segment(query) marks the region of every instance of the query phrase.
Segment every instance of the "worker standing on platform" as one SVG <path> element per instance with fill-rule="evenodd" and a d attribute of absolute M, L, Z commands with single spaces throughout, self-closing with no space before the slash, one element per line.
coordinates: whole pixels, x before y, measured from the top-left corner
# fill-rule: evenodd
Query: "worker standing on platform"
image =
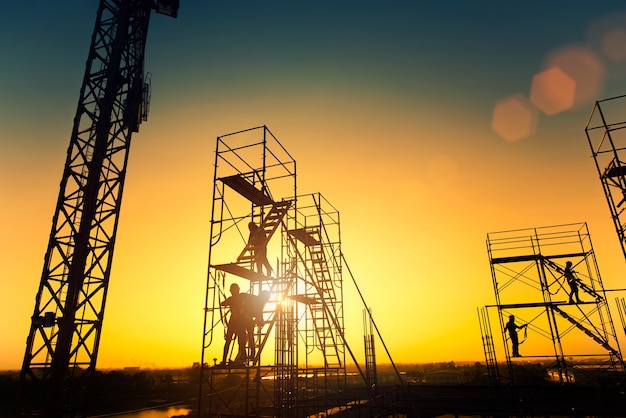
<path fill-rule="evenodd" d="M 564 271 L 564 275 L 570 287 L 569 300 L 570 304 L 574 303 L 574 298 L 576 299 L 576 303 L 581 303 L 578 293 L 578 288 L 577 279 L 572 269 L 572 261 L 567 261 Z"/>
<path fill-rule="evenodd" d="M 232 341 L 237 337 L 239 350 L 235 361 L 243 363 L 246 356 L 246 351 L 247 335 L 246 330 L 247 324 L 245 306 L 246 299 L 244 295 L 240 293 L 240 287 L 234 282 L 230 287 L 231 296 L 220 303 L 220 306 L 228 306 L 230 309 L 230 317 L 228 321 L 223 352 L 222 364 L 226 364 L 228 358 L 228 354 Z"/>
<path fill-rule="evenodd" d="M 515 319 L 514 315 L 510 315 L 508 321 L 505 326 L 505 331 L 508 331 L 511 340 L 512 350 L 513 352 L 512 357 L 521 357 L 519 350 L 519 340 L 517 330 L 518 329 L 526 328 L 527 324 L 519 326 L 520 325 L 515 324 Z"/>
<path fill-rule="evenodd" d="M 265 322 L 263 315 L 263 312 L 265 305 L 269 300 L 271 295 L 269 291 L 265 290 L 258 295 L 244 294 L 246 297 L 245 305 L 243 306 L 245 315 L 246 331 L 248 350 L 248 357 L 250 360 L 254 360 L 256 356 L 255 329 L 255 326 L 262 328 Z"/>
<path fill-rule="evenodd" d="M 272 276 L 273 272 L 270 264 L 267 258 L 267 245 L 268 241 L 264 229 L 256 224 L 255 222 L 250 222 L 248 225 L 250 233 L 248 243 L 252 248 L 254 252 L 254 259 L 258 273 L 263 275 L 263 266 L 266 270 L 266 276 Z"/>

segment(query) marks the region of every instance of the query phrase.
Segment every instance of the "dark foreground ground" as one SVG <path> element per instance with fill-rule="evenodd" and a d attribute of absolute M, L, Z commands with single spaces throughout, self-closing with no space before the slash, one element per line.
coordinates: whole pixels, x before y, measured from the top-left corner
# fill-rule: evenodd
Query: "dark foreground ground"
<path fill-rule="evenodd" d="M 456 385 L 445 386 L 437 385 L 412 385 L 397 387 L 387 392 L 379 401 L 386 409 L 404 413 L 410 417 L 434 417 L 446 414 L 456 415 L 502 417 L 539 416 L 546 417 L 581 416 L 626 417 L 626 398 L 622 389 L 618 387 L 578 386 L 564 386 L 551 384 L 539 386 L 506 386 L 492 387 L 488 386 Z"/>
<path fill-rule="evenodd" d="M 378 397 L 342 411 L 333 411 L 336 417 L 404 416 L 425 418 L 445 415 L 464 416 L 499 417 L 626 417 L 626 397 L 620 388 L 548 385 L 544 387 L 530 386 L 504 386 L 497 387 L 462 385 L 433 385 L 421 384 L 387 387 L 380 388 Z M 196 402 L 197 388 L 185 385 L 166 392 L 151 392 L 130 394 L 114 397 L 103 394 L 86 412 L 87 416 L 101 415 L 158 405 L 170 405 L 180 402 L 192 409 L 191 417 L 197 415 Z M 344 406 L 352 401 L 363 401 L 365 392 L 361 389 L 350 389 L 336 400 Z M 258 412 L 251 412 L 249 416 L 273 416 L 271 409 Z M 306 407 L 306 402 L 301 402 L 303 416 L 311 414 L 313 410 Z M 222 417 L 234 416 L 226 414 Z"/>
<path fill-rule="evenodd" d="M 349 406 L 332 411 L 335 417 L 404 416 L 426 418 L 444 415 L 494 417 L 575 417 L 582 416 L 605 417 L 626 417 L 626 396 L 621 379 L 599 384 L 562 384 L 545 379 L 545 375 L 534 376 L 528 381 L 514 385 L 506 384 L 491 386 L 479 377 L 480 373 L 468 375 L 467 370 L 461 370 L 464 378 L 450 383 L 430 383 L 424 374 L 406 374 L 404 385 L 385 378 L 382 372 L 380 385 L 373 398 L 369 399 L 363 385 L 350 385 L 345 392 L 334 395 L 330 404 Z M 197 416 L 196 406 L 199 393 L 199 385 L 192 368 L 179 370 L 127 370 L 100 372 L 96 377 L 90 396 L 72 416 L 99 416 L 117 412 L 166 405 L 184 405 L 193 408 L 192 416 Z M 0 374 L 0 417 L 15 417 L 15 399 L 17 387 L 16 373 Z M 307 401 L 298 401 L 298 413 L 290 416 L 308 416 L 314 413 L 325 412 Z M 37 396 L 28 395 L 25 402 L 31 411 L 37 411 L 41 403 Z M 269 408 L 263 411 L 254 411 L 248 416 L 264 416 L 279 415 Z M 222 414 L 223 418 L 243 415 L 233 414 Z"/>

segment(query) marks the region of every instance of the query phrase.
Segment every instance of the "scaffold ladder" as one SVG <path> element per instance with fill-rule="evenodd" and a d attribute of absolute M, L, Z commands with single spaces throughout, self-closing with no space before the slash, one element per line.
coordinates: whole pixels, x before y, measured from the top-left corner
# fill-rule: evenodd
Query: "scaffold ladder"
<path fill-rule="evenodd" d="M 343 367 L 343 361 L 338 347 L 340 343 L 337 337 L 341 330 L 334 329 L 340 324 L 336 307 L 337 299 L 334 286 L 324 248 L 320 226 L 313 226 L 290 231 L 290 234 L 302 242 L 308 251 L 312 274 L 312 283 L 317 295 L 307 298 L 314 330 L 319 347 L 323 354 L 326 367 Z"/>
<path fill-rule="evenodd" d="M 553 305 L 552 307 L 554 311 L 555 311 L 584 333 L 591 338 L 609 352 L 613 355 L 621 357 L 619 352 L 609 345 L 608 341 L 600 336 L 597 335 L 592 331 L 587 328 L 577 320 L 566 312 L 558 307 Z"/>
<path fill-rule="evenodd" d="M 292 201 L 288 200 L 278 202 L 274 202 L 269 212 L 265 216 L 260 226 L 264 231 L 267 240 L 269 241 L 281 223 L 284 217 L 291 206 Z M 255 258 L 254 249 L 254 245 L 248 242 L 240 254 L 237 259 L 237 264 L 241 265 L 245 265 L 249 263 L 253 263 Z"/>

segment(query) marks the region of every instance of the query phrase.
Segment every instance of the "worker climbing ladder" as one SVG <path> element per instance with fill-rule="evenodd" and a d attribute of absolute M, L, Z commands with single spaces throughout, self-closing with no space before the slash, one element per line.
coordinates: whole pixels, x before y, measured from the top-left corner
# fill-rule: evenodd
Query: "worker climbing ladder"
<path fill-rule="evenodd" d="M 574 279 L 578 287 L 591 296 L 598 302 L 604 300 L 604 297 L 601 295 L 594 289 L 581 280 L 577 275 L 574 275 Z M 565 269 L 563 268 L 555 262 L 548 258 L 544 258 L 543 260 L 545 264 L 564 277 L 565 273 Z"/>
<path fill-rule="evenodd" d="M 254 270 L 255 258 L 255 247 L 253 243 L 248 241 L 234 263 L 217 264 L 212 267 L 231 273 L 250 280 L 267 280 L 268 277 L 259 272 Z M 287 200 L 280 202 L 272 202 L 270 210 L 264 217 L 262 222 L 259 226 L 264 232 L 266 240 L 270 240 L 283 221 L 285 216 L 292 205 L 292 201 Z"/>
<path fill-rule="evenodd" d="M 292 203 L 289 199 L 286 201 L 272 203 L 271 209 L 263 219 L 262 223 L 259 226 L 263 231 L 265 237 L 268 241 L 273 236 L 279 226 L 280 226 Z M 237 263 L 240 264 L 254 263 L 256 254 L 255 253 L 254 244 L 249 241 L 237 259 Z"/>

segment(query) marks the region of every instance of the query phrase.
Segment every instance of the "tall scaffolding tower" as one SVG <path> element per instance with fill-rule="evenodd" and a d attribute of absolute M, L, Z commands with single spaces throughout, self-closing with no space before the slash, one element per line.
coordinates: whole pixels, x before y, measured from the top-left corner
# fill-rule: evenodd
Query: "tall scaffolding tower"
<path fill-rule="evenodd" d="M 346 344 L 344 334 L 342 264 L 339 214 L 321 194 L 297 196 L 296 177 L 296 162 L 266 126 L 217 137 L 203 341 L 199 410 L 199 415 L 260 416 L 301 417 L 342 405 L 338 397 L 346 387 Z M 224 306 L 230 286 L 237 283 L 243 293 L 252 297 L 267 295 L 262 311 L 249 333 L 253 338 L 243 354 L 235 355 L 236 344 L 224 345 L 228 327 L 229 312 Z M 258 268 L 255 261 L 257 249 L 248 240 L 248 226 L 250 222 L 258 224 L 265 232 L 272 274 Z M 216 344 L 219 349 L 226 347 L 221 358 L 208 365 L 209 351 L 215 352 Z"/>
<path fill-rule="evenodd" d="M 623 254 L 626 257 L 626 202 L 626 96 L 619 96 L 596 102 L 588 121 L 585 130 L 587 137 L 608 204 L 613 222 L 619 239 Z"/>
<path fill-rule="evenodd" d="M 485 308 L 497 308 L 499 326 L 503 336 L 504 351 L 511 381 L 515 382 L 515 362 L 531 360 L 545 362 L 552 378 L 563 383 L 590 382 L 625 372 L 619 345 L 586 223 L 573 224 L 490 233 L 486 238 L 496 304 Z M 523 358 L 514 357 L 504 324 L 512 314 L 515 318 L 516 325 L 527 325 L 520 333 L 519 342 Z M 484 314 L 481 326 L 484 341 L 491 338 L 491 323 Z M 495 363 L 495 354 L 491 351 L 493 347 L 485 343 L 485 355 Z M 573 283 L 568 282 L 569 270 L 573 273 Z M 574 287 L 578 289 L 579 301 L 572 292 Z"/>

